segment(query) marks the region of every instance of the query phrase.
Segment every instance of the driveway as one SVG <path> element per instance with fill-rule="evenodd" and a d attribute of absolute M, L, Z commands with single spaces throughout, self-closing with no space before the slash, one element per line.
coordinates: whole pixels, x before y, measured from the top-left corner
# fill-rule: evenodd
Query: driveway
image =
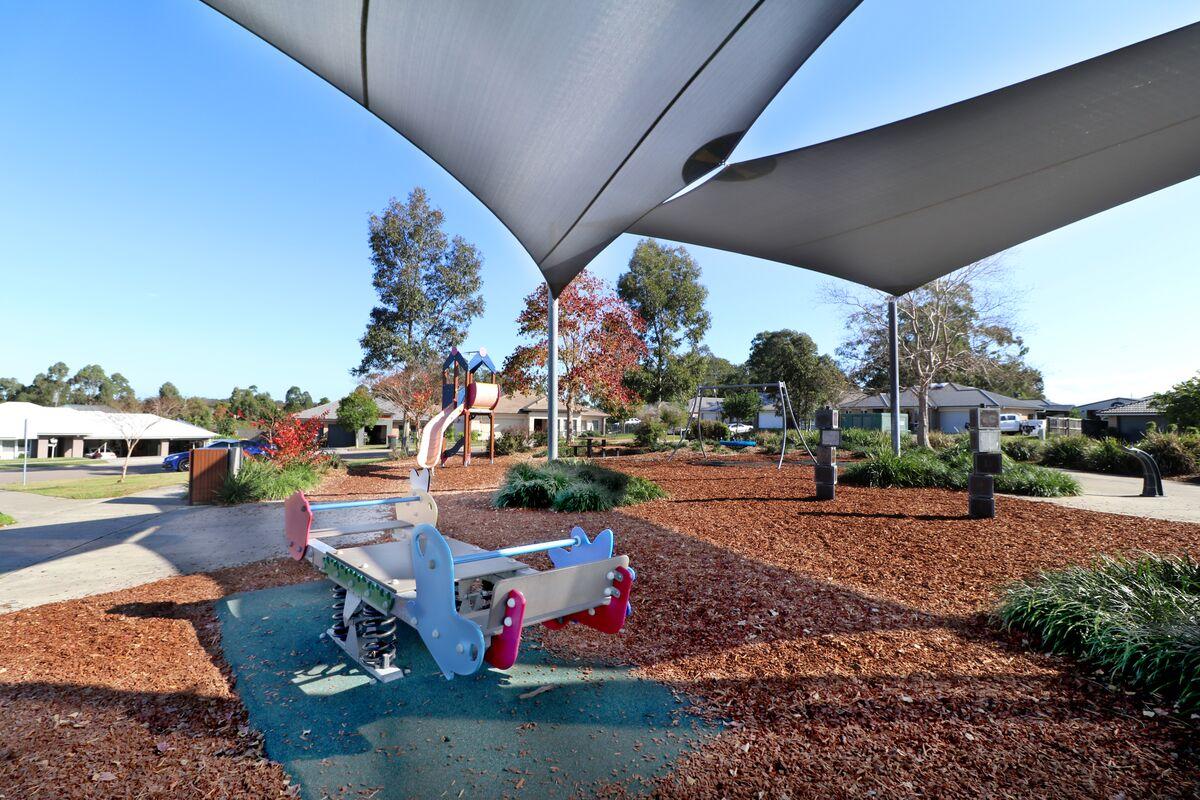
<path fill-rule="evenodd" d="M 1164 481 L 1164 497 L 1141 497 L 1142 478 L 1136 477 L 1102 474 L 1069 470 L 1060 470 L 1079 480 L 1084 493 L 1078 497 L 1055 498 L 1026 498 L 1081 509 L 1134 516 L 1186 522 L 1200 523 L 1200 485 L 1182 483 L 1174 481 Z"/>
<path fill-rule="evenodd" d="M 18 524 L 0 529 L 0 611 L 8 611 L 125 588 L 176 575 L 207 571 L 284 555 L 282 503 L 265 503 L 231 507 L 187 506 L 184 486 L 169 486 L 126 497 L 101 500 L 70 500 L 23 493 L 3 492 L 3 511 L 18 519 Z M 370 507 L 339 512 L 339 521 L 360 521 L 386 517 L 384 509 Z"/>

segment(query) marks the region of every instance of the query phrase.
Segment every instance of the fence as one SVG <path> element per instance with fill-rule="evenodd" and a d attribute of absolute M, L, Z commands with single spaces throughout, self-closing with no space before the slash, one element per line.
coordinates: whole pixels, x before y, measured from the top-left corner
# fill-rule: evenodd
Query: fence
<path fill-rule="evenodd" d="M 1046 437 L 1059 436 L 1082 435 L 1082 419 L 1063 417 L 1048 417 L 1045 419 L 1046 425 Z"/>
<path fill-rule="evenodd" d="M 190 455 L 189 504 L 210 504 L 215 502 L 218 492 L 230 470 L 231 449 L 193 449 Z"/>

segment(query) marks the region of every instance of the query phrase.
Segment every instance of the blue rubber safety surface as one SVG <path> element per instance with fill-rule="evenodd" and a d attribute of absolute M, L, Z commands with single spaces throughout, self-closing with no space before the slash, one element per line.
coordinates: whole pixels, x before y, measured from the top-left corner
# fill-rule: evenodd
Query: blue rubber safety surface
<path fill-rule="evenodd" d="M 378 685 L 352 664 L 336 646 L 320 636 L 331 620 L 331 584 L 323 581 L 233 595 L 216 604 L 222 627 L 222 646 L 253 726 L 264 733 L 267 755 L 282 764 L 306 797 L 444 798 L 552 797 L 589 796 L 603 784 L 620 784 L 633 794 L 650 790 L 650 780 L 669 771 L 670 763 L 716 731 L 684 713 L 681 703 L 667 686 L 634 677 L 627 669 L 565 662 L 550 655 L 527 637 L 516 666 L 504 672 L 489 669 L 447 682 L 413 630 L 401 624 L 397 663 L 413 671 L 399 680 Z M 554 688 L 523 700 L 519 696 L 545 686 Z"/>

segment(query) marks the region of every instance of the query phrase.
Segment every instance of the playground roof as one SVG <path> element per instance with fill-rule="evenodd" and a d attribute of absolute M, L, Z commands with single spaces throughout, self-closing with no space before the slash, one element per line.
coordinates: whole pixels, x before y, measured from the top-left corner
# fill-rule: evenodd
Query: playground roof
<path fill-rule="evenodd" d="M 661 203 L 721 164 L 779 89 L 856 6 L 859 0 L 664 0 L 660 2 L 550 3 L 533 0 L 481 4 L 463 0 L 411 4 L 388 0 L 205 0 L 209 5 L 266 40 L 353 98 L 442 165 L 495 213 L 530 253 L 553 291 L 559 292 L 602 249 L 625 230 L 734 251 L 800 266 L 897 293 L 1035 236 L 1200 173 L 1200 24 L 1002 90 L 843 139 L 729 166 L 700 187 L 665 205 Z"/>

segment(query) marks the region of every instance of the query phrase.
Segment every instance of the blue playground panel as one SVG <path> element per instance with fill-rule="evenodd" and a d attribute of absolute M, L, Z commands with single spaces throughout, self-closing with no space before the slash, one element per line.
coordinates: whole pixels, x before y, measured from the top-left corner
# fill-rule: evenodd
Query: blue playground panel
<path fill-rule="evenodd" d="M 547 654 L 531 636 L 523 642 L 517 665 L 504 672 L 489 669 L 447 682 L 414 631 L 401 624 L 396 661 L 413 672 L 389 684 L 376 684 L 346 660 L 338 647 L 318 637 L 329 623 L 330 585 L 322 581 L 229 596 L 217 604 L 225 656 L 232 668 L 252 725 L 264 733 L 267 755 L 282 764 L 307 799 L 378 790 L 374 798 L 493 798 L 502 796 L 565 797 L 591 794 L 590 788 L 609 783 L 622 784 L 632 795 L 649 791 L 651 778 L 667 773 L 673 760 L 717 731 L 686 714 L 667 686 L 633 677 L 627 669 L 564 662 Z M 554 689 L 523 700 L 518 695 L 549 685 Z"/>

